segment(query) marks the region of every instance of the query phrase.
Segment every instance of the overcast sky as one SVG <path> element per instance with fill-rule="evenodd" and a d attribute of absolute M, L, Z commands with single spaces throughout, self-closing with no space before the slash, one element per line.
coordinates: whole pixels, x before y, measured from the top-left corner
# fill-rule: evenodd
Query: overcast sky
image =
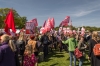
<path fill-rule="evenodd" d="M 100 0 L 0 0 L 0 8 L 12 8 L 16 10 L 20 16 L 26 16 L 28 21 L 29 21 L 34 18 L 37 18 L 39 25 L 40 26 L 42 26 L 45 20 L 47 20 L 49 18 L 54 17 L 55 19 L 56 25 L 57 27 L 66 16 L 70 16 L 72 21 L 72 23 L 73 25 L 78 27 L 79 26 L 95 26 L 100 27 Z"/>

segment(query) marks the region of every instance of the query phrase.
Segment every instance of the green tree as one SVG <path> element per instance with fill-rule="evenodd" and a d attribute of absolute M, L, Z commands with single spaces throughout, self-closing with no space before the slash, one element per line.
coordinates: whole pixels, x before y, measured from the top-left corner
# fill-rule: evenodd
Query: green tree
<path fill-rule="evenodd" d="M 59 27 L 56 27 L 53 29 L 58 30 L 59 30 Z"/>
<path fill-rule="evenodd" d="M 17 28 L 21 28 L 25 26 L 25 22 L 27 22 L 27 18 L 25 16 L 21 17 L 17 12 L 17 11 L 13 9 L 14 18 L 15 24 L 16 27 L 17 25 Z M 10 9 L 11 8 L 0 8 L 0 28 L 4 28 L 4 21 L 6 17 L 6 16 L 8 13 Z"/>

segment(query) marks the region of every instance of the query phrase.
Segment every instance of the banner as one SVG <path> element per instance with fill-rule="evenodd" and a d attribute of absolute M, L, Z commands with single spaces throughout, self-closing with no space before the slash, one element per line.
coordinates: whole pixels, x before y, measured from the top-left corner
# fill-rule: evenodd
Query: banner
<path fill-rule="evenodd" d="M 35 27 L 38 26 L 38 23 L 36 18 L 33 19 L 29 22 L 33 22 Z"/>
<path fill-rule="evenodd" d="M 26 22 L 25 29 L 26 27 L 26 34 L 33 34 L 34 32 L 35 27 L 33 22 Z"/>

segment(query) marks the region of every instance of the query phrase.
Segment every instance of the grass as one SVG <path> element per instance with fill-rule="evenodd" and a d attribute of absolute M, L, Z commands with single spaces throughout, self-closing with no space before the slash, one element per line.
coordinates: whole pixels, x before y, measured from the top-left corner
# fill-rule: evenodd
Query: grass
<path fill-rule="evenodd" d="M 52 53 L 49 53 L 48 57 L 43 61 L 41 62 L 39 62 L 38 66 L 69 66 L 70 61 L 69 60 L 69 53 L 65 52 L 66 51 L 60 52 L 57 50 Z M 83 65 L 84 66 L 90 66 L 90 64 L 86 59 Z M 78 66 L 78 60 L 77 62 L 77 66 Z"/>

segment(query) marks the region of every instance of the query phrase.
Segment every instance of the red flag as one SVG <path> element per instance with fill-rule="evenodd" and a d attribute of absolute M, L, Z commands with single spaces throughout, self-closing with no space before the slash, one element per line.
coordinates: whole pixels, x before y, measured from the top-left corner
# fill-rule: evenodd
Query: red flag
<path fill-rule="evenodd" d="M 63 21 L 62 21 L 59 26 L 61 27 L 64 26 L 68 26 L 68 23 L 67 23 Z"/>
<path fill-rule="evenodd" d="M 33 19 L 29 22 L 33 22 L 35 26 L 35 27 L 39 25 L 38 24 L 36 17 L 35 19 Z"/>
<path fill-rule="evenodd" d="M 43 25 L 44 28 L 46 24 L 46 23 L 46 19 Z"/>
<path fill-rule="evenodd" d="M 68 22 L 62 21 L 62 26 L 68 26 Z"/>
<path fill-rule="evenodd" d="M 15 25 L 14 21 L 14 17 L 12 9 L 10 9 L 9 13 L 8 13 L 4 22 L 5 22 L 5 32 L 9 34 L 10 34 L 10 30 L 11 28 L 13 32 L 16 33 Z"/>
<path fill-rule="evenodd" d="M 64 20 L 60 23 L 60 26 L 68 26 L 69 20 L 70 20 L 70 16 L 66 16 Z"/>
<path fill-rule="evenodd" d="M 55 24 L 54 18 L 51 18 L 51 28 L 54 28 Z"/>
<path fill-rule="evenodd" d="M 43 26 L 41 29 L 40 27 L 40 33 L 43 34 L 47 32 Z"/>
<path fill-rule="evenodd" d="M 60 27 L 62 27 L 62 21 L 59 26 Z"/>
<path fill-rule="evenodd" d="M 50 17 L 46 23 L 45 28 L 48 32 L 49 31 L 51 30 L 51 22 Z"/>
<path fill-rule="evenodd" d="M 65 23 L 69 23 L 70 19 L 70 16 L 66 16 L 64 20 Z"/>

